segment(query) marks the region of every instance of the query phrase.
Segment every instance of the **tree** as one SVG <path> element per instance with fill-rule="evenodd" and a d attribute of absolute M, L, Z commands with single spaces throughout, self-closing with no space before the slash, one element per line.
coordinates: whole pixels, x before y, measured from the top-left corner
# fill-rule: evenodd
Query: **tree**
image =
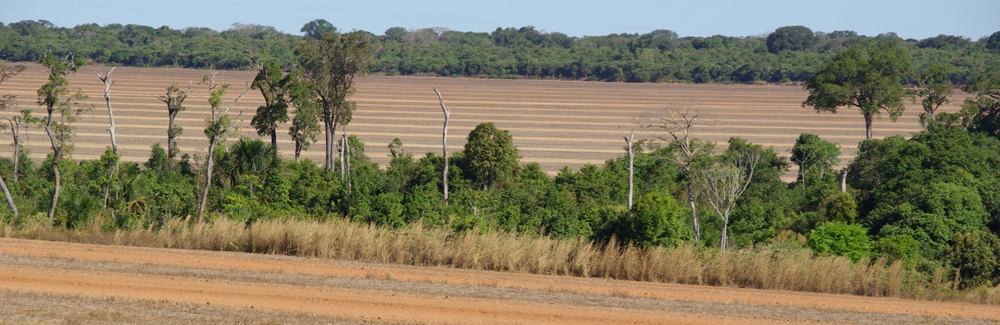
<path fill-rule="evenodd" d="M 278 123 L 284 123 L 288 121 L 288 106 L 289 86 L 293 81 L 289 75 L 284 75 L 277 61 L 272 60 L 263 64 L 254 57 L 251 50 L 247 50 L 250 60 L 251 66 L 258 72 L 254 80 L 251 84 L 252 89 L 259 89 L 264 99 L 264 105 L 258 107 L 256 113 L 251 122 L 252 126 L 256 129 L 259 136 L 269 135 L 271 139 L 271 145 L 277 149 L 277 141 L 276 136 Z"/>
<path fill-rule="evenodd" d="M 115 134 L 115 124 L 111 102 L 110 89 L 114 82 L 113 80 L 110 80 L 110 75 L 114 70 L 113 66 L 104 76 L 95 71 L 95 73 L 102 82 L 104 86 L 104 90 L 103 95 L 106 101 L 109 117 L 109 126 L 108 130 L 110 134 L 112 150 L 115 155 L 119 155 Z"/>
<path fill-rule="evenodd" d="M 186 110 L 182 103 L 187 99 L 191 92 L 191 84 L 189 83 L 187 90 L 182 92 L 177 85 L 172 85 L 166 88 L 166 94 L 158 98 L 166 104 L 168 112 L 167 149 L 167 168 L 171 170 L 173 161 L 179 152 L 176 142 L 176 138 L 182 134 L 183 130 L 181 126 L 175 126 L 175 120 L 178 113 Z"/>
<path fill-rule="evenodd" d="M 16 96 L 12 95 L 5 95 L 0 98 L 0 110 L 9 110 L 12 116 L 7 118 L 14 138 L 15 153 L 13 175 L 16 183 L 17 163 L 20 145 L 18 139 L 19 125 L 15 124 L 14 120 L 18 117 L 13 115 L 13 110 L 16 105 Z M 0 188 L 3 192 L 7 203 L 13 213 L 13 219 L 12 223 L 16 223 L 18 216 L 18 210 L 11 194 L 2 175 L 0 175 Z M 12 66 L 4 65 L 0 65 L 0 85 L 8 79 L 22 72 L 27 68 L 23 65 Z M 4 129 L 5 125 L 0 125 L 0 130 Z"/>
<path fill-rule="evenodd" d="M 761 157 L 759 151 L 753 150 L 718 157 L 716 161 L 695 173 L 695 179 L 701 185 L 706 199 L 715 212 L 721 217 L 723 224 L 720 247 L 723 252 L 727 251 L 728 243 L 728 228 L 731 212 L 736 208 L 738 199 L 746 190 L 752 181 L 759 161 Z"/>
<path fill-rule="evenodd" d="M 442 178 L 443 186 L 443 198 L 446 205 L 448 204 L 449 195 L 448 194 L 448 184 L 447 179 L 449 167 L 447 145 L 447 133 L 450 114 L 450 110 L 446 108 L 440 93 L 435 87 L 434 90 L 438 97 L 440 102 L 440 105 L 444 115 L 444 120 L 442 140 L 444 162 L 443 167 L 443 174 Z"/>
<path fill-rule="evenodd" d="M 61 187 L 61 178 L 59 170 L 59 165 L 63 158 L 70 153 L 73 147 L 72 140 L 73 128 L 69 125 L 75 122 L 79 115 L 90 109 L 90 106 L 83 106 L 78 102 L 87 98 L 80 90 L 73 94 L 67 87 L 69 82 L 65 77 L 76 71 L 87 62 L 82 58 L 77 57 L 57 58 L 50 53 L 46 53 L 38 62 L 48 69 L 48 82 L 37 90 L 38 99 L 37 104 L 46 108 L 47 116 L 40 121 L 49 139 L 53 152 L 51 161 L 54 180 L 54 189 L 48 215 L 49 226 L 53 224 Z M 54 116 L 58 112 L 58 120 Z"/>
<path fill-rule="evenodd" d="M 917 87 L 920 88 L 914 92 L 915 96 L 913 100 L 915 103 L 917 97 L 921 98 L 921 104 L 924 112 L 920 114 L 920 123 L 925 126 L 934 121 L 934 116 L 938 108 L 943 105 L 950 103 L 948 97 L 952 95 L 954 86 L 947 77 L 950 67 L 943 65 L 936 65 L 922 72 L 917 76 Z"/>
<path fill-rule="evenodd" d="M 656 127 L 667 131 L 670 137 L 658 137 L 674 146 L 673 157 L 678 166 L 687 178 L 687 197 L 692 216 L 695 242 L 700 241 L 700 229 L 695 201 L 697 196 L 693 188 L 695 175 L 694 163 L 699 159 L 708 155 L 712 148 L 712 144 L 699 141 L 692 136 L 692 130 L 702 116 L 691 109 L 691 105 L 675 108 L 669 106 L 650 114 L 640 117 L 642 127 Z"/>
<path fill-rule="evenodd" d="M 977 94 L 973 97 L 966 98 L 963 104 L 962 113 L 965 123 L 970 129 L 987 133 L 996 136 L 1000 136 L 1000 69 L 994 69 L 977 77 L 975 81 L 963 87 L 963 91 Z"/>
<path fill-rule="evenodd" d="M 776 54 L 785 51 L 799 51 L 808 49 L 816 44 L 817 38 L 811 29 L 804 26 L 785 26 L 777 29 L 766 38 L 766 44 L 769 52 Z"/>
<path fill-rule="evenodd" d="M 327 21 L 323 19 L 316 19 L 305 24 L 299 31 L 304 33 L 306 37 L 315 39 L 319 40 L 320 39 L 327 34 L 332 33 L 337 33 L 339 30 Z"/>
<path fill-rule="evenodd" d="M 984 48 L 995 51 L 1000 52 L 1000 31 L 993 33 L 987 40 Z"/>
<path fill-rule="evenodd" d="M 206 127 L 204 132 L 209 141 L 205 175 L 205 184 L 202 193 L 198 213 L 198 223 L 202 222 L 207 205 L 208 195 L 212 182 L 215 146 L 219 143 L 224 142 L 226 137 L 232 132 L 235 125 L 233 120 L 229 119 L 228 111 L 243 98 L 249 89 L 249 85 L 247 85 L 237 98 L 223 108 L 222 103 L 222 98 L 225 94 L 230 84 L 216 84 L 216 77 L 217 72 L 213 71 L 212 73 L 203 77 L 202 83 L 207 84 L 210 95 L 209 102 L 211 109 L 211 116 L 206 119 Z"/>
<path fill-rule="evenodd" d="M 806 176 L 808 172 L 814 170 L 822 178 L 825 172 L 828 171 L 839 162 L 839 156 L 841 153 L 837 144 L 826 141 L 816 135 L 807 133 L 802 133 L 792 148 L 790 161 L 799 166 L 799 179 L 802 183 L 803 192 L 805 191 L 806 183 Z"/>
<path fill-rule="evenodd" d="M 465 156 L 475 180 L 481 184 L 483 190 L 487 191 L 499 184 L 511 181 L 518 172 L 520 156 L 508 131 L 497 129 L 493 123 L 482 123 L 469 133 L 465 147 Z"/>
<path fill-rule="evenodd" d="M 288 132 L 294 144 L 294 159 L 298 163 L 302 151 L 308 149 L 312 143 L 316 142 L 316 134 L 320 132 L 320 128 L 316 120 L 320 114 L 320 109 L 317 103 L 313 99 L 314 89 L 314 85 L 307 82 L 301 82 L 302 74 L 297 71 L 290 74 L 293 84 L 290 90 L 291 99 L 296 108 L 295 114 Z"/>
<path fill-rule="evenodd" d="M 356 104 L 346 98 L 353 93 L 353 80 L 355 76 L 366 73 L 373 56 L 373 49 L 371 41 L 367 34 L 355 31 L 344 35 L 331 32 L 323 33 L 320 38 L 309 38 L 296 46 L 295 51 L 305 80 L 314 85 L 313 90 L 322 111 L 321 118 L 324 124 L 326 151 L 325 168 L 333 171 L 336 140 L 336 130 L 338 125 L 345 125 L 350 122 Z"/>
<path fill-rule="evenodd" d="M 634 170 L 634 157 L 635 157 L 633 149 L 634 129 L 630 134 L 630 135 L 624 138 L 627 145 L 627 152 L 629 160 L 628 173 L 628 195 L 627 208 L 632 209 L 633 204 Z"/>
<path fill-rule="evenodd" d="M 805 89 L 809 91 L 809 96 L 802 106 L 812 106 L 817 112 L 826 111 L 836 113 L 839 107 L 846 106 L 859 108 L 865 120 L 866 132 L 866 139 L 872 139 L 872 123 L 875 116 L 880 115 L 881 111 L 886 111 L 894 121 L 903 113 L 904 107 L 902 99 L 905 93 L 900 79 L 910 68 L 910 59 L 905 49 L 899 45 L 898 39 L 893 38 L 882 42 L 866 41 L 855 44 L 838 53 L 829 61 L 822 65 L 818 71 L 805 82 Z"/>

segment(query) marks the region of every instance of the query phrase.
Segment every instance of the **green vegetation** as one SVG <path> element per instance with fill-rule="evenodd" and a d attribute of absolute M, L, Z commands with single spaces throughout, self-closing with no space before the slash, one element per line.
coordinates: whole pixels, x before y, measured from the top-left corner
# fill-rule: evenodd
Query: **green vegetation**
<path fill-rule="evenodd" d="M 241 98 L 223 99 L 229 86 L 216 84 L 212 74 L 205 75 L 212 115 L 205 121 L 209 152 L 181 154 L 172 141 L 181 131 L 170 123 L 167 148 L 154 145 L 145 164 L 122 162 L 112 149 L 93 162 L 64 159 L 72 148 L 72 121 L 83 109 L 64 78 L 85 62 L 79 57 L 59 56 L 56 45 L 38 59 L 49 71 L 49 81 L 39 89 L 38 105 L 48 111 L 43 119 L 14 114 L 8 97 L 3 97 L 15 143 L 14 156 L 0 158 L 0 173 L 9 207 L 0 209 L 4 233 L 43 228 L 71 231 L 86 228 L 148 236 L 174 236 L 173 231 L 218 226 L 242 234 L 280 225 L 356 223 L 353 229 L 376 229 L 413 249 L 422 245 L 461 245 L 491 236 L 539 238 L 523 249 L 559 250 L 562 266 L 592 257 L 569 254 L 575 250 L 594 255 L 600 246 L 611 259 L 630 257 L 660 264 L 674 254 L 684 254 L 703 271 L 685 273 L 701 280 L 679 279 L 672 275 L 628 274 L 630 262 L 604 268 L 601 276 L 769 287 L 758 273 L 743 280 L 704 280 L 704 268 L 733 269 L 728 263 L 785 263 L 797 257 L 846 271 L 906 274 L 893 285 L 990 291 L 1000 283 L 1000 84 L 998 64 L 967 74 L 969 66 L 923 67 L 924 51 L 965 51 L 954 59 L 971 64 L 993 58 L 972 42 L 951 36 L 910 43 L 886 34 L 870 40 L 845 31 L 818 35 L 801 26 L 785 28 L 770 41 L 778 54 L 771 54 L 757 39 L 736 39 L 737 43 L 759 42 L 760 56 L 823 58 L 800 76 L 811 93 L 805 104 L 824 111 L 847 105 L 860 108 L 867 122 L 881 110 L 898 117 L 905 96 L 922 97 L 924 130 L 908 139 L 900 136 L 865 140 L 846 169 L 837 174 L 840 148 L 812 134 L 800 135 L 788 160 L 772 150 L 734 136 L 721 154 L 689 132 L 700 116 L 688 108 L 668 108 L 641 119 L 645 127 L 655 128 L 663 142 L 639 140 L 618 158 L 549 176 L 533 163 L 522 163 L 512 135 L 490 123 L 481 123 L 468 135 L 466 147 L 446 158 L 429 152 L 419 157 L 405 153 L 398 138 L 389 144 L 394 156 L 387 167 L 377 166 L 365 153 L 365 143 L 344 133 L 337 142 L 337 127 L 349 123 L 356 107 L 350 99 L 353 77 L 386 67 L 391 52 L 405 56 L 456 46 L 440 38 L 464 36 L 463 51 L 485 48 L 511 50 L 518 65 L 545 57 L 531 52 L 540 48 L 597 51 L 623 44 L 622 50 L 669 55 L 709 49 L 730 56 L 725 38 L 681 39 L 668 30 L 645 35 L 578 39 L 526 29 L 500 29 L 489 35 L 391 29 L 381 38 L 359 31 L 342 34 L 328 22 L 317 20 L 304 25 L 305 40 L 244 24 L 214 37 L 256 48 L 237 54 L 259 72 L 252 86 L 266 97 L 252 125 L 272 142 L 247 137 L 226 145 L 233 126 L 226 112 Z M 54 151 L 44 162 L 31 161 L 16 141 L 21 122 L 44 126 Z M 279 158 L 272 140 L 293 106 L 297 111 L 288 128 L 295 142 L 295 161 Z M 227 242 L 244 250 L 304 254 L 276 238 L 265 244 L 242 238 Z M 327 154 L 322 165 L 297 157 L 315 138 L 322 120 Z M 958 114 L 934 112 L 947 99 L 955 83 L 972 94 Z M 137 26 L 125 26 L 117 35 L 130 45 L 166 46 Z M 817 291 L 880 294 L 899 289 L 853 284 L 834 290 L 816 288 L 814 283 L 795 286 Z M 171 122 L 189 93 L 169 85 L 164 100 Z M 549 73 L 496 72 L 485 62 L 476 73 L 457 72 L 444 75 L 470 75 L 547 77 Z M 597 276 L 596 269 L 581 261 L 582 268 L 541 272 Z M 799 177 L 791 185 L 780 180 L 792 163 L 799 165 Z M 22 21 L 2 28 L 3 34 L 37 25 Z M 831 39 L 845 38 L 830 56 L 817 48 L 830 45 Z M 266 45 L 277 39 L 287 39 L 287 53 Z M 41 25 L 27 35 L 69 30 Z M 442 240 L 421 242 L 424 227 Z M 7 80 L 21 68 L 0 65 Z M 558 77 L 591 78 L 541 69 Z M 490 269 L 524 269 L 497 262 Z M 448 263 L 464 268 L 463 256 L 457 256 Z M 630 61 L 625 56 L 607 59 L 615 65 Z M 442 51 L 428 58 L 445 59 L 454 52 Z M 914 75 L 916 90 L 902 87 Z M 765 80 L 766 74 L 752 74 L 748 81 Z M 461 62 L 491 58 L 483 54 Z M 423 49 L 402 49 L 423 42 Z M 93 27 L 95 33 L 112 27 Z"/>
<path fill-rule="evenodd" d="M 768 35 L 739 37 L 717 35 L 709 37 L 681 37 L 671 30 L 656 30 L 643 34 L 613 34 L 601 36 L 571 37 L 559 32 L 545 32 L 527 26 L 519 28 L 498 28 L 491 32 L 454 31 L 443 28 L 408 29 L 394 26 L 377 36 L 378 31 L 357 31 L 372 38 L 375 51 L 370 71 L 390 75 L 431 74 L 435 75 L 501 78 L 547 78 L 639 82 L 744 83 L 767 82 L 804 82 L 824 63 L 844 48 L 871 40 L 882 41 L 896 40 L 912 59 L 913 66 L 920 72 L 938 64 L 951 67 L 946 76 L 953 84 L 970 84 L 974 76 L 989 67 L 1000 65 L 1000 32 L 976 41 L 946 34 L 922 40 L 900 39 L 892 33 L 866 37 L 851 31 L 815 32 L 805 26 L 785 26 Z M 0 60 L 34 62 L 50 50 L 57 56 L 75 54 L 98 64 L 151 67 L 179 67 L 209 69 L 255 69 L 245 58 L 244 51 L 249 48 L 262 58 L 270 58 L 286 71 L 296 65 L 295 45 L 306 39 L 321 40 L 324 34 L 342 32 L 330 23 L 320 19 L 306 24 L 301 31 L 305 36 L 282 33 L 269 26 L 237 24 L 223 31 L 192 27 L 182 29 L 116 24 L 85 24 L 73 27 L 58 27 L 47 21 L 23 21 L 0 25 Z M 917 83 L 916 76 L 903 76 L 907 83 Z"/>

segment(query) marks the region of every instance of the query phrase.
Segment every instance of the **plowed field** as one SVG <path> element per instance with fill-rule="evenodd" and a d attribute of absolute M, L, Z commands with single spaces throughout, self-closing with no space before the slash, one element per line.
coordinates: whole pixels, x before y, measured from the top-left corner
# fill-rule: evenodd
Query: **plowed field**
<path fill-rule="evenodd" d="M 694 133 L 695 137 L 724 144 L 730 136 L 740 136 L 786 155 L 800 133 L 809 132 L 842 145 L 843 165 L 853 157 L 857 144 L 864 136 L 863 119 L 857 111 L 846 109 L 836 114 L 817 112 L 800 106 L 807 94 L 800 86 L 648 84 L 539 80 L 510 80 L 370 76 L 357 79 L 355 99 L 358 108 L 347 131 L 365 141 L 367 154 L 383 166 L 389 161 L 387 144 L 397 137 L 403 141 L 405 151 L 420 157 L 427 151 L 439 152 L 443 117 L 433 88 L 439 88 L 452 112 L 448 144 L 452 151 L 460 150 L 469 131 L 481 122 L 494 122 L 500 128 L 510 130 L 525 162 L 538 162 L 550 175 L 565 165 L 575 169 L 586 163 L 598 164 L 624 153 L 623 137 L 635 126 L 634 119 L 644 113 L 670 106 L 690 105 L 704 116 Z M 178 84 L 183 88 L 191 81 L 194 92 L 186 102 L 187 111 L 180 113 L 177 123 L 185 129 L 178 143 L 183 153 L 204 155 L 208 144 L 203 134 L 204 120 L 208 116 L 207 89 L 198 83 L 207 70 L 148 68 L 117 68 L 112 75 L 112 103 L 116 120 L 119 147 L 125 160 L 146 161 L 153 143 L 166 143 L 167 115 L 165 105 L 157 99 L 167 85 Z M 109 69 L 101 66 L 86 66 L 69 78 L 71 88 L 81 88 L 95 109 L 82 116 L 77 125 L 75 159 L 96 159 L 110 144 L 107 112 L 102 95 L 103 85 L 94 74 Z M 45 81 L 45 68 L 29 64 L 29 70 L 0 85 L 0 94 L 19 95 L 20 109 L 42 110 L 35 103 L 37 90 Z M 916 118 L 921 106 L 907 102 L 908 110 L 896 123 L 887 118 L 875 120 L 875 137 L 912 133 L 921 130 Z M 240 120 L 242 135 L 256 136 L 249 122 L 263 100 L 259 92 L 251 90 L 246 98 L 234 108 L 234 113 L 243 110 Z M 245 83 L 253 79 L 253 72 L 222 71 L 218 81 L 232 84 L 227 98 L 235 98 Z M 28 131 L 28 143 L 35 158 L 42 158 L 49 151 L 47 139 L 41 129 L 33 128 Z M 284 126 L 279 134 L 279 149 L 287 158 L 292 156 L 291 142 Z M 317 144 L 302 155 L 320 162 L 324 154 L 323 145 Z M 665 133 L 655 129 L 637 129 L 637 138 L 652 138 Z M 941 109 L 955 111 L 966 94 L 957 94 L 951 104 Z M 0 152 L 10 152 L 9 146 L 0 146 Z"/>
<path fill-rule="evenodd" d="M 608 280 L 358 263 L 255 254 L 90 245 L 0 238 L 0 323 L 139 323 L 328 323 L 593 324 L 764 324 L 768 323 L 883 324 L 988 324 L 1000 321 L 996 306 L 990 306 L 851 296 L 662 284 Z"/>

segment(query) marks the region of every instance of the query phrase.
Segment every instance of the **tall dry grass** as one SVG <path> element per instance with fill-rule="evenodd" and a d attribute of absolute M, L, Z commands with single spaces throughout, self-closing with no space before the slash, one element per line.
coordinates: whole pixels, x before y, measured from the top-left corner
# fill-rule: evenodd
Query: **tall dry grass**
<path fill-rule="evenodd" d="M 839 256 L 815 256 L 806 248 L 779 244 L 723 252 L 686 245 L 673 248 L 656 247 L 647 249 L 630 245 L 621 246 L 614 239 L 604 246 L 584 239 L 558 239 L 505 232 L 482 232 L 475 230 L 457 234 L 443 228 L 426 228 L 419 223 L 408 229 L 388 229 L 336 219 L 324 221 L 287 219 L 262 221 L 249 225 L 221 217 L 210 223 L 191 223 L 186 220 L 175 219 L 158 228 L 108 232 L 102 230 L 99 221 L 78 230 L 33 226 L 0 228 L 0 236 L 9 237 L 100 244 L 248 252 L 423 266 L 444 266 L 468 269 L 609 278 L 626 280 L 800 291 L 1000 304 L 1000 287 L 955 292 L 940 270 L 929 276 L 896 262 L 890 263 L 880 259 L 855 262 Z"/>

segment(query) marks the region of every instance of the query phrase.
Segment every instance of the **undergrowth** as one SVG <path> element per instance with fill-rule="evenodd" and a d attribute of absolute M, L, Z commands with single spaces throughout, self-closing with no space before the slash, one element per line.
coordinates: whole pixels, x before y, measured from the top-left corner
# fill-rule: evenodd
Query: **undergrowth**
<path fill-rule="evenodd" d="M 549 237 L 505 232 L 486 232 L 475 229 L 457 234 L 448 229 L 424 227 L 419 223 L 407 229 L 389 229 L 337 219 L 322 221 L 289 219 L 260 221 L 249 225 L 223 217 L 201 224 L 174 218 L 158 228 L 104 231 L 99 220 L 76 230 L 36 225 L 2 226 L 0 236 L 5 237 L 113 245 L 247 252 L 422 266 L 442 266 L 466 269 L 607 278 L 626 280 L 827 293 L 1000 304 L 1000 287 L 984 287 L 968 290 L 953 290 L 950 282 L 940 269 L 926 274 L 897 262 L 888 263 L 883 259 L 863 259 L 857 263 L 841 256 L 818 256 L 796 244 L 780 242 L 768 245 L 725 252 L 688 245 L 646 248 L 619 244 L 613 240 L 605 244 L 580 239 L 554 239 Z"/>

